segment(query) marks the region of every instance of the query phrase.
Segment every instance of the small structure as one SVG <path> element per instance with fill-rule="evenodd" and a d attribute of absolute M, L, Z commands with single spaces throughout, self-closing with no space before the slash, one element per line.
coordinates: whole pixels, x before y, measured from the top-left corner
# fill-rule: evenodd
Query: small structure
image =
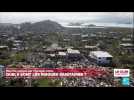
<path fill-rule="evenodd" d="M 84 48 L 90 51 L 97 50 L 97 46 L 93 46 L 85 45 L 85 47 Z"/>
<path fill-rule="evenodd" d="M 19 40 L 15 40 L 12 42 L 17 43 L 21 43 L 23 42 Z"/>
<path fill-rule="evenodd" d="M 58 55 L 61 56 L 66 56 L 66 53 L 64 52 L 59 52 Z"/>
<path fill-rule="evenodd" d="M 0 46 L 0 49 L 8 49 L 8 46 Z"/>
<path fill-rule="evenodd" d="M 87 42 L 89 40 L 80 40 L 83 42 Z"/>
<path fill-rule="evenodd" d="M 134 45 L 131 43 L 123 43 L 121 44 L 120 45 L 120 46 L 125 47 L 133 47 Z"/>
<path fill-rule="evenodd" d="M 127 43 L 132 41 L 132 39 L 130 38 L 123 38 L 122 41 L 124 43 L 128 42 Z"/>
<path fill-rule="evenodd" d="M 73 33 L 75 34 L 72 34 L 72 36 L 80 36 L 82 35 L 77 33 L 78 34 Z"/>
<path fill-rule="evenodd" d="M 58 52 L 57 59 L 61 61 L 65 61 L 67 59 L 67 55 L 66 52 Z"/>
<path fill-rule="evenodd" d="M 88 34 L 84 34 L 80 36 L 83 38 L 88 38 Z"/>
<path fill-rule="evenodd" d="M 49 54 L 50 57 L 55 57 L 55 54 Z"/>
<path fill-rule="evenodd" d="M 88 56 L 90 51 L 95 51 L 99 48 L 95 45 L 95 46 L 86 45 L 84 46 L 80 48 L 79 48 L 81 52 L 82 53 L 86 56 Z"/>
<path fill-rule="evenodd" d="M 70 48 L 68 50 L 67 48 L 67 53 L 70 54 L 80 54 L 79 50 L 74 50 Z"/>
<path fill-rule="evenodd" d="M 64 42 L 70 41 L 70 39 L 63 39 Z"/>

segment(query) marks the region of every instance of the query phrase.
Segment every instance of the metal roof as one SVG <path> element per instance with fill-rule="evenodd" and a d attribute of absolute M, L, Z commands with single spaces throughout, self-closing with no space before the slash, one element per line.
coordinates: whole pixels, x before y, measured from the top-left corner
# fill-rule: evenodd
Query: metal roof
<path fill-rule="evenodd" d="M 58 52 L 59 55 L 64 56 L 67 54 L 64 52 Z"/>
<path fill-rule="evenodd" d="M 0 46 L 0 48 L 8 48 L 8 46 Z"/>
<path fill-rule="evenodd" d="M 113 56 L 108 53 L 109 52 L 102 51 L 94 51 L 90 52 L 91 56 L 93 53 L 94 56 L 99 57 L 111 57 Z"/>
<path fill-rule="evenodd" d="M 93 46 L 85 45 L 85 48 L 96 48 L 98 46 Z"/>
<path fill-rule="evenodd" d="M 132 43 L 123 43 L 121 44 L 119 45 L 121 46 L 134 46 Z"/>
<path fill-rule="evenodd" d="M 70 53 L 80 54 L 79 50 L 74 50 L 69 48 L 68 50 L 67 48 L 67 52 Z"/>

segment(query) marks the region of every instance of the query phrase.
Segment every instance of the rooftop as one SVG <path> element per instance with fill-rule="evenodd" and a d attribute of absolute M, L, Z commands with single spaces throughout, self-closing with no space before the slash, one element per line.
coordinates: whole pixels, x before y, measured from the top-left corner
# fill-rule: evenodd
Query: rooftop
<path fill-rule="evenodd" d="M 132 43 L 123 43 L 121 44 L 119 45 L 121 46 L 134 46 Z"/>
<path fill-rule="evenodd" d="M 111 57 L 113 56 L 108 53 L 109 52 L 102 51 L 91 51 L 93 52 L 89 52 L 97 57 Z"/>
<path fill-rule="evenodd" d="M 74 50 L 69 48 L 68 50 L 67 48 L 67 52 L 70 53 L 80 54 L 79 50 Z"/>
<path fill-rule="evenodd" d="M 93 46 L 85 45 L 85 48 L 96 48 L 98 46 Z"/>
<path fill-rule="evenodd" d="M 48 54 L 52 57 L 55 57 L 55 54 Z"/>
<path fill-rule="evenodd" d="M 131 38 L 123 38 L 122 41 L 131 41 Z"/>
<path fill-rule="evenodd" d="M 88 37 L 88 34 L 84 34 L 82 35 L 80 36 L 82 37 Z"/>
<path fill-rule="evenodd" d="M 0 49 L 4 48 L 8 48 L 8 46 L 0 46 Z"/>
<path fill-rule="evenodd" d="M 18 40 L 14 40 L 15 43 L 21 43 L 23 41 Z"/>
<path fill-rule="evenodd" d="M 89 40 L 82 40 L 84 42 Z"/>
<path fill-rule="evenodd" d="M 58 54 L 62 56 L 65 56 L 67 54 L 64 52 L 59 52 Z"/>
<path fill-rule="evenodd" d="M 82 35 L 80 34 L 76 33 L 78 34 L 71 34 L 74 35 Z"/>

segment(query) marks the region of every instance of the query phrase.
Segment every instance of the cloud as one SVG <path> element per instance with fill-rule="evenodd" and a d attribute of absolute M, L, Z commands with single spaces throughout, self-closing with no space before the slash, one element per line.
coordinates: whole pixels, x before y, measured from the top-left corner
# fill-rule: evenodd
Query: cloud
<path fill-rule="evenodd" d="M 47 20 L 48 19 L 56 21 L 61 23 L 68 22 L 97 22 L 104 23 L 102 22 L 109 23 L 132 23 L 132 21 L 133 13 L 131 12 L 1 12 L 0 15 L 0 23 L 21 23 L 26 21 L 35 22 L 43 20 Z"/>

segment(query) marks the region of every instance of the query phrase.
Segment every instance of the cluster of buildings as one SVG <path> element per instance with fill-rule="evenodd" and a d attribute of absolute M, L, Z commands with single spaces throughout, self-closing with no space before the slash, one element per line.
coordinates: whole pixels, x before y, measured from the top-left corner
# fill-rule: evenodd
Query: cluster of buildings
<path fill-rule="evenodd" d="M 123 52 L 128 53 L 134 53 L 134 40 L 132 34 L 128 35 L 127 37 L 123 38 L 122 39 L 120 44 L 120 48 Z"/>
<path fill-rule="evenodd" d="M 44 46 L 42 46 L 42 49 L 31 52 L 28 53 L 26 61 L 27 61 L 27 63 L 38 67 L 45 66 L 49 66 L 50 64 L 51 68 L 53 66 L 65 67 L 63 66 L 72 66 L 69 64 L 76 64 L 76 66 L 81 66 L 98 65 L 105 65 L 110 66 L 112 64 L 112 60 L 113 56 L 108 53 L 109 52 L 99 50 L 98 47 L 98 45 L 90 46 L 91 45 L 86 45 L 83 47 L 75 47 L 71 46 L 61 47 L 57 44 L 55 43 L 48 47 Z"/>
<path fill-rule="evenodd" d="M 92 62 L 99 65 L 110 65 L 112 64 L 112 60 L 113 56 L 107 52 L 105 51 L 98 50 L 97 44 L 96 46 L 92 46 L 86 45 L 85 46 L 84 48 L 78 47 L 77 48 L 71 47 L 64 47 L 66 48 L 57 47 L 49 49 L 46 48 L 44 52 L 46 53 L 47 57 L 51 59 L 52 60 L 61 61 L 65 63 L 70 63 L 80 61 L 87 61 Z"/>

